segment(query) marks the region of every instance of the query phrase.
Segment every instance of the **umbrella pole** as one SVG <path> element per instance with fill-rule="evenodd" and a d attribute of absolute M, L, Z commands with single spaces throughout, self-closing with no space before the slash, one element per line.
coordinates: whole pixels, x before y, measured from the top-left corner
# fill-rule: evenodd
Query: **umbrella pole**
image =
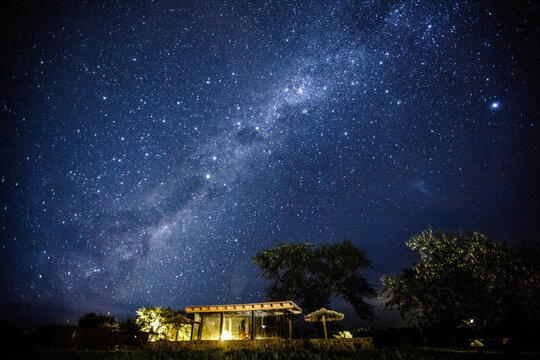
<path fill-rule="evenodd" d="M 323 324 L 324 332 L 325 339 L 327 339 L 327 333 L 326 324 L 325 317 L 323 314 L 322 319 Z"/>

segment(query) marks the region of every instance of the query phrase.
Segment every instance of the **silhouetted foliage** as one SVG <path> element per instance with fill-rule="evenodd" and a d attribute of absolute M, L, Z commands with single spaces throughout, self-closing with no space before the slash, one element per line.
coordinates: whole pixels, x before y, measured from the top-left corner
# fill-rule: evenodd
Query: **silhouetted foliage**
<path fill-rule="evenodd" d="M 353 306 L 358 315 L 363 319 L 373 319 L 373 311 L 372 306 L 366 303 L 364 298 L 373 296 L 375 292 L 361 273 L 361 271 L 371 266 L 370 261 L 364 251 L 358 248 L 348 239 L 340 243 L 332 245 L 326 244 L 316 247 L 308 243 L 286 244 L 280 244 L 276 248 L 268 249 L 256 254 L 253 258 L 253 263 L 259 267 L 262 277 L 272 281 L 266 290 L 266 296 L 269 301 L 290 300 L 296 301 L 305 311 L 311 312 L 323 307 L 329 307 L 330 297 L 335 294 L 340 296 Z"/>
<path fill-rule="evenodd" d="M 114 316 L 100 315 L 91 312 L 85 314 L 79 318 L 78 322 L 78 326 L 82 328 L 94 328 L 111 327 L 115 327 L 115 320 Z"/>
<path fill-rule="evenodd" d="M 447 339 L 451 338 L 457 343 L 467 343 L 471 338 L 480 336 L 502 321 L 513 321 L 525 327 L 538 327 L 540 308 L 538 285 L 540 277 L 539 254 L 535 249 L 521 247 L 513 248 L 490 240 L 484 235 L 477 232 L 467 235 L 437 232 L 428 229 L 407 242 L 407 246 L 420 253 L 420 262 L 413 264 L 410 268 L 404 269 L 400 276 L 383 276 L 384 287 L 382 294 L 388 297 L 387 308 L 397 308 L 408 323 L 429 330 L 429 335 Z M 501 335 L 507 337 L 512 334 Z"/>
<path fill-rule="evenodd" d="M 129 317 L 124 320 L 119 322 L 119 330 L 128 333 L 136 334 L 141 331 L 134 318 L 130 317 Z"/>
<path fill-rule="evenodd" d="M 366 336 L 373 336 L 374 338 L 375 347 L 380 348 L 405 348 L 425 346 L 426 345 L 420 330 L 416 327 L 405 327 L 401 328 L 394 328 L 380 329 L 372 331 L 370 335 L 363 335 Z"/>
<path fill-rule="evenodd" d="M 31 336 L 33 345 L 38 349 L 75 349 L 77 346 L 77 342 L 78 330 L 76 326 L 70 325 L 48 325 L 39 327 L 32 332 Z"/>
<path fill-rule="evenodd" d="M 29 342 L 28 338 L 24 335 L 22 331 L 8 322 L 0 320 L 0 349 L 4 350 L 17 351 L 27 351 L 28 349 L 25 345 Z"/>

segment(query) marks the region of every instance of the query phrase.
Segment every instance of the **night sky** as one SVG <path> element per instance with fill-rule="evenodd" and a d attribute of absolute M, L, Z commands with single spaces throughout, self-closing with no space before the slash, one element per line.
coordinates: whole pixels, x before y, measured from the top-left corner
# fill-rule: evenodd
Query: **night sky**
<path fill-rule="evenodd" d="M 537 4 L 517 1 L 401 1 L 226 1 L 186 1 L 48 2 L 2 5 L 0 181 L 1 208 L 0 303 L 2 318 L 68 323 L 91 311 L 124 317 L 143 305 L 168 306 L 177 309 L 190 305 L 254 302 L 263 301 L 265 284 L 250 259 L 256 252 L 283 242 L 337 242 L 346 237 L 365 250 L 374 264 L 367 274 L 371 283 L 379 289 L 381 274 L 395 274 L 416 259 L 403 243 L 430 225 L 441 230 L 478 230 L 499 241 L 534 244 L 539 240 L 540 219 L 538 128 L 539 60 Z M 335 307 L 354 320 L 351 308 L 336 300 Z"/>

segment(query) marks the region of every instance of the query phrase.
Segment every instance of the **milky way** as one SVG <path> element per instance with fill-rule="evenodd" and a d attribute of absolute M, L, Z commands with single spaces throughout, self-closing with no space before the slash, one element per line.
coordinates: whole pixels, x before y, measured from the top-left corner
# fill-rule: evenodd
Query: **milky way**
<path fill-rule="evenodd" d="M 374 265 L 368 274 L 375 287 L 382 273 L 394 273 L 414 261 L 403 242 L 429 225 L 446 230 L 483 231 L 497 240 L 535 242 L 538 238 L 538 108 L 538 29 L 531 23 L 539 14 L 533 5 L 502 2 L 345 1 L 315 2 L 282 1 L 252 2 L 99 2 L 29 5 L 5 9 L 1 107 L 2 278 L 0 299 L 4 312 L 21 311 L 16 305 L 45 310 L 53 321 L 73 321 L 84 312 L 93 311 L 123 316 L 142 306 L 159 305 L 180 308 L 189 305 L 264 301 L 264 285 L 250 259 L 256 252 L 284 241 L 335 242 L 347 237 L 366 250 Z"/>

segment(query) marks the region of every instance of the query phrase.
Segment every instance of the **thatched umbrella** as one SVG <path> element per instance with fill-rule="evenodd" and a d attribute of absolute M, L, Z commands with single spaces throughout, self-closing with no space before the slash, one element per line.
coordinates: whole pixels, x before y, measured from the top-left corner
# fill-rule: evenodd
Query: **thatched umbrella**
<path fill-rule="evenodd" d="M 179 313 L 163 322 L 165 323 L 184 324 L 191 324 L 192 322 L 193 321 L 180 313 Z"/>
<path fill-rule="evenodd" d="M 336 321 L 344 319 L 344 314 L 323 308 L 320 309 L 304 316 L 304 320 L 310 322 L 321 322 L 321 320 L 323 324 L 324 332 L 325 339 L 327 339 L 326 321 Z"/>
<path fill-rule="evenodd" d="M 180 313 L 177 314 L 171 318 L 167 319 L 164 323 L 171 323 L 176 325 L 187 324 L 192 324 L 193 321 Z M 178 335 L 179 329 L 177 328 L 175 336 L 175 341 L 179 340 L 178 339 Z"/>

